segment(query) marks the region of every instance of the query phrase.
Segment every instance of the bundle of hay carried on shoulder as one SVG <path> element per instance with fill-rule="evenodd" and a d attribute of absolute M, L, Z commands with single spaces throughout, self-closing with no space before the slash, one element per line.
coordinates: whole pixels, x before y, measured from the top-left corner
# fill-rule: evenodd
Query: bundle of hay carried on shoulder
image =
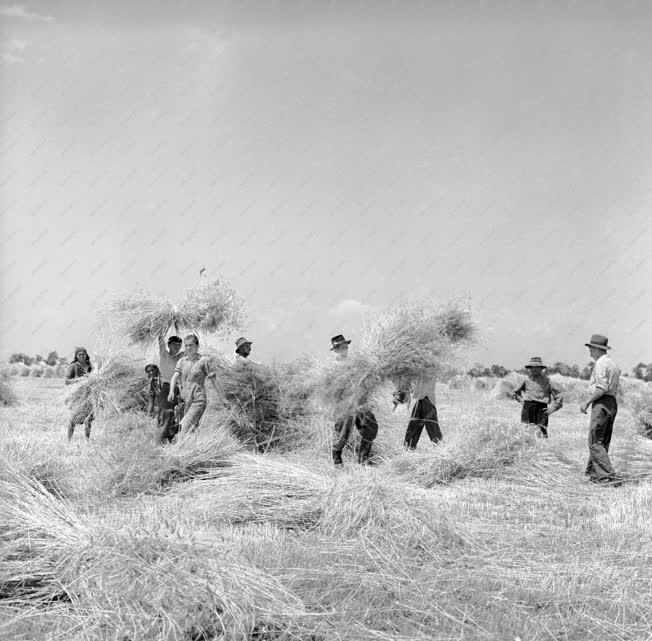
<path fill-rule="evenodd" d="M 82 422 L 90 415 L 97 416 L 103 413 L 109 415 L 121 414 L 125 412 L 145 410 L 148 402 L 147 391 L 148 381 L 144 371 L 144 364 L 134 363 L 132 359 L 115 355 L 110 355 L 93 363 L 93 370 L 85 376 L 73 380 L 66 389 L 64 400 L 67 407 L 71 410 L 72 416 Z"/>
<path fill-rule="evenodd" d="M 181 300 L 175 302 L 143 293 L 114 300 L 109 306 L 108 311 L 115 320 L 115 330 L 125 336 L 134 344 L 150 344 L 160 336 L 164 336 L 171 327 L 195 332 L 214 333 L 223 333 L 240 327 L 244 321 L 243 302 L 222 278 L 211 281 L 207 281 L 194 289 L 189 289 Z"/>
<path fill-rule="evenodd" d="M 319 384 L 317 388 L 322 406 L 330 411 L 331 415 L 339 418 L 358 411 L 364 411 L 370 404 L 376 393 L 383 385 L 390 383 L 395 387 L 405 391 L 423 375 L 445 376 L 458 361 L 459 350 L 473 341 L 476 330 L 468 311 L 458 300 L 439 306 L 430 301 L 396 306 L 380 314 L 365 326 L 362 338 L 360 351 L 341 361 L 333 360 L 318 367 Z"/>
<path fill-rule="evenodd" d="M 235 437 L 244 444 L 254 445 L 260 450 L 266 451 L 271 448 L 283 449 L 291 446 L 294 439 L 301 429 L 301 421 L 312 412 L 310 401 L 312 390 L 306 380 L 306 362 L 298 361 L 287 364 L 276 363 L 268 366 L 252 362 L 233 365 L 222 358 L 212 357 L 216 373 L 216 381 L 226 407 L 228 424 Z"/>

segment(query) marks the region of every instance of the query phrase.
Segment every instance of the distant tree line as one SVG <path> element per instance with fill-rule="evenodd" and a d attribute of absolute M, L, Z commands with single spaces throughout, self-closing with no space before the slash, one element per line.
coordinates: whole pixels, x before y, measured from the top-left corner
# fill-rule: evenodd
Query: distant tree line
<path fill-rule="evenodd" d="M 571 365 L 563 362 L 557 362 L 548 366 L 547 370 L 549 374 L 558 373 L 562 375 L 585 380 L 589 380 L 593 367 L 593 363 L 588 363 L 582 367 L 575 364 Z M 515 370 L 510 370 L 502 365 L 494 364 L 489 367 L 479 364 L 475 364 L 472 368 L 467 371 L 467 375 L 473 377 L 495 377 L 502 378 L 508 375 L 511 371 L 515 371 L 523 374 L 527 374 L 527 369 L 523 368 Z M 652 363 L 645 363 L 641 362 L 632 369 L 632 376 L 637 379 L 648 382 L 652 381 Z"/>
<path fill-rule="evenodd" d="M 58 364 L 65 364 L 69 361 L 64 357 L 60 357 L 56 351 L 50 351 L 45 359 L 41 354 L 37 354 L 33 357 L 24 353 L 15 353 L 11 354 L 8 361 L 10 364 L 17 363 L 23 363 L 28 366 L 35 364 L 41 364 L 55 366 Z"/>

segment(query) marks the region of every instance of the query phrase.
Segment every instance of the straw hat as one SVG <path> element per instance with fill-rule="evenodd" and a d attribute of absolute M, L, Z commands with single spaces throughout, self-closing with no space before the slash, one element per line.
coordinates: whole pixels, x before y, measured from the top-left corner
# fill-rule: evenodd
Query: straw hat
<path fill-rule="evenodd" d="M 605 351 L 611 349 L 608 345 L 608 338 L 602 335 L 594 334 L 588 343 L 585 343 L 585 346 L 590 347 L 594 347 Z"/>
<path fill-rule="evenodd" d="M 531 368 L 536 367 L 545 368 L 546 366 L 543 362 L 541 357 L 537 356 L 532 356 L 528 364 L 525 365 L 525 368 Z"/>

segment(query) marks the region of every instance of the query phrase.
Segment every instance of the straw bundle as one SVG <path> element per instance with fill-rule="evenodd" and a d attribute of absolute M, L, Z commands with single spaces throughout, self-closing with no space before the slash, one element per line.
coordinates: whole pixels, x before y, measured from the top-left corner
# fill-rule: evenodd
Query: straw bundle
<path fill-rule="evenodd" d="M 142 410 L 146 408 L 147 400 L 145 389 L 147 385 L 147 379 L 141 365 L 134 364 L 132 360 L 124 359 L 119 356 L 111 355 L 95 364 L 93 370 L 87 375 L 73 380 L 66 392 L 64 399 L 73 416 L 83 422 L 89 414 L 98 415 L 103 412 L 110 414 L 136 410 Z"/>
<path fill-rule="evenodd" d="M 17 376 L 26 377 L 30 376 L 30 367 L 22 363 L 18 364 L 17 363 L 16 374 Z"/>
<path fill-rule="evenodd" d="M 143 293 L 118 299 L 109 304 L 109 312 L 118 320 L 116 329 L 135 344 L 149 343 L 166 334 L 170 327 L 181 328 L 196 332 L 219 333 L 238 328 L 244 321 L 243 303 L 232 288 L 224 280 L 218 279 L 213 281 L 209 281 L 196 288 L 188 290 L 182 300 L 174 302 Z"/>
<path fill-rule="evenodd" d="M 240 525 L 250 523 L 271 523 L 278 527 L 290 529 L 308 529 L 314 527 L 320 519 L 323 500 L 330 491 L 332 481 L 326 476 L 303 465 L 287 462 L 273 456 L 241 455 L 234 464 L 220 477 L 203 482 L 200 486 L 194 485 L 180 486 L 174 490 L 174 497 L 184 498 L 184 504 L 191 503 L 189 509 L 194 517 L 204 522 L 219 524 L 226 522 Z"/>
<path fill-rule="evenodd" d="M 452 438 L 448 438 L 431 451 L 408 453 L 394 459 L 391 463 L 393 470 L 404 480 L 425 487 L 429 487 L 467 477 L 490 477 L 501 475 L 505 468 L 531 452 L 536 440 L 533 430 L 519 424 L 515 425 L 492 421 L 474 427 L 467 432 L 458 432 Z"/>
<path fill-rule="evenodd" d="M 549 376 L 552 384 L 563 393 L 565 403 L 577 403 L 582 402 L 588 399 L 588 381 L 578 379 L 556 373 Z"/>
<path fill-rule="evenodd" d="M 55 374 L 55 370 L 53 366 L 47 365 L 43 368 L 43 375 L 42 373 L 43 378 L 53 378 Z"/>
<path fill-rule="evenodd" d="M 106 491 L 115 496 L 122 496 L 146 493 L 157 493 L 172 484 L 222 473 L 223 469 L 231 465 L 233 456 L 238 452 L 238 445 L 226 430 L 218 429 L 206 429 L 192 434 L 180 434 L 171 445 L 163 447 L 154 447 L 150 439 L 143 435 L 139 438 L 124 439 L 109 450 L 105 463 L 107 463 L 105 480 L 101 483 Z"/>
<path fill-rule="evenodd" d="M 411 382 L 425 372 L 442 373 L 455 362 L 456 348 L 471 343 L 475 334 L 475 327 L 471 320 L 469 311 L 457 301 L 453 301 L 443 306 L 436 306 L 430 302 L 397 306 L 380 315 L 365 330 L 362 342 L 362 350 L 371 357 L 382 380 Z"/>
<path fill-rule="evenodd" d="M 232 549 L 216 546 L 213 540 L 204 540 L 175 519 L 153 525 L 146 515 L 130 527 L 110 527 L 102 520 L 77 513 L 69 502 L 56 499 L 38 483 L 17 472 L 0 460 L 0 496 L 3 506 L 3 518 L 0 527 L 0 556 L 2 563 L 0 594 L 7 606 L 53 607 L 57 601 L 70 604 L 78 626 L 65 638 L 200 639 L 224 638 L 244 641 L 253 638 L 252 630 L 268 627 L 286 629 L 290 621 L 302 612 L 302 603 L 270 575 L 255 568 Z"/>
<path fill-rule="evenodd" d="M 514 399 L 514 386 L 508 381 L 503 379 L 499 379 L 491 390 L 490 395 L 492 398 L 499 399 Z"/>
<path fill-rule="evenodd" d="M 29 375 L 32 377 L 42 377 L 44 372 L 44 368 L 40 364 L 36 364 L 36 363 L 31 365 L 29 369 L 30 369 Z"/>
<path fill-rule="evenodd" d="M 277 364 L 270 367 L 252 363 L 248 363 L 234 366 L 222 359 L 214 359 L 218 383 L 227 407 L 227 413 L 229 424 L 234 435 L 242 442 L 255 445 L 266 450 L 273 447 L 289 446 L 299 430 L 302 419 L 310 413 L 309 401 L 311 390 L 304 382 L 303 365 L 296 363 L 287 365 Z"/>
<path fill-rule="evenodd" d="M 472 380 L 469 376 L 463 375 L 456 375 L 451 378 L 449 385 L 449 389 L 456 389 L 467 390 L 471 388 L 472 384 Z"/>
<path fill-rule="evenodd" d="M 359 411 L 363 411 L 369 407 L 376 391 L 382 384 L 383 380 L 375 362 L 366 353 L 356 353 L 343 360 L 332 359 L 315 363 L 314 375 L 317 379 L 314 386 L 318 402 L 327 413 L 330 419 L 336 420 Z"/>

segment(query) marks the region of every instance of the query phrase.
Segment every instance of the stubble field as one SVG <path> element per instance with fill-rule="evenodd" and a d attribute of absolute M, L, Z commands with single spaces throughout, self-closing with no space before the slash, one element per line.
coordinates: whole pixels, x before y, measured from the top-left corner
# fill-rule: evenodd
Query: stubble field
<path fill-rule="evenodd" d="M 626 480 L 622 487 L 596 487 L 585 480 L 587 418 L 571 402 L 551 418 L 550 440 L 540 440 L 518 422 L 520 407 L 513 401 L 493 399 L 484 391 L 438 389 L 437 404 L 445 442 L 434 447 L 424 433 L 417 452 L 405 454 L 400 446 L 408 416 L 403 408 L 392 414 L 389 394 L 377 411 L 380 426 L 374 467 L 359 468 L 348 451 L 344 471 L 336 472 L 330 463 L 330 422 L 316 417 L 303 424 L 295 447 L 283 452 L 255 453 L 238 445 L 215 413 L 206 418 L 198 433 L 165 448 L 153 444 L 154 421 L 139 414 L 97 419 L 89 443 L 79 426 L 71 444 L 65 438 L 67 412 L 61 400 L 62 380 L 24 379 L 13 382 L 20 404 L 0 409 L 1 474 L 0 479 L 0 639 L 212 640 L 223 639 L 322 641 L 334 639 L 520 640 L 524 641 L 605 639 L 639 641 L 652 638 L 652 529 L 651 442 L 636 435 L 636 425 L 626 406 L 620 409 L 612 443 L 613 463 Z"/>

